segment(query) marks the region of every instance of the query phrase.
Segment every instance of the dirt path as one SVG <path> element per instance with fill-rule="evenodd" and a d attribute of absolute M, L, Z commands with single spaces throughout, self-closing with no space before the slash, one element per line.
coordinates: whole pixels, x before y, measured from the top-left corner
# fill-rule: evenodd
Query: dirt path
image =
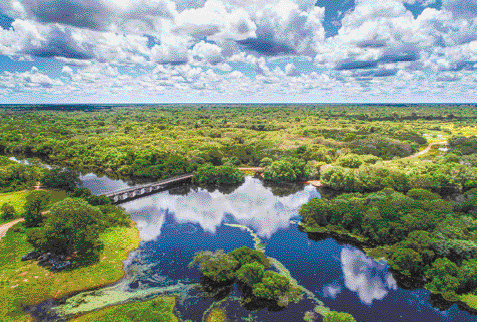
<path fill-rule="evenodd" d="M 264 168 L 260 167 L 244 167 L 242 168 L 238 168 L 238 170 L 242 171 L 246 171 L 263 172 L 264 170 Z"/>
<path fill-rule="evenodd" d="M 428 153 L 432 147 L 436 145 L 440 145 L 447 144 L 447 141 L 438 141 L 440 142 L 435 142 L 431 143 L 423 150 L 412 155 L 402 158 L 394 160 L 390 160 L 384 161 L 384 163 L 388 163 L 393 161 L 410 159 L 416 157 L 423 155 Z"/>
<path fill-rule="evenodd" d="M 22 218 L 18 219 L 4 224 L 2 225 L 0 225 L 0 240 L 4 237 L 9 229 L 16 224 L 25 220 Z"/>

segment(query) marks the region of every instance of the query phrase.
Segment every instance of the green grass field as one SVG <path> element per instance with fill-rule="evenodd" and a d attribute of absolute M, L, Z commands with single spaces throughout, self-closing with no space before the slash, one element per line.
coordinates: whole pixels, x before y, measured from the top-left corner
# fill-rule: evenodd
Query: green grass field
<path fill-rule="evenodd" d="M 28 195 L 29 191 L 25 190 L 23 191 L 8 193 L 1 193 L 0 196 L 0 207 L 5 203 L 9 203 L 14 207 L 16 212 L 16 216 L 12 219 L 4 220 L 0 218 L 0 224 L 11 221 L 17 218 L 20 218 L 24 212 L 24 208 L 23 208 L 26 201 L 26 196 Z"/>
<path fill-rule="evenodd" d="M 152 321 L 157 322 L 179 322 L 178 318 L 174 315 L 173 311 L 175 306 L 176 300 L 174 296 L 168 297 L 159 297 L 149 300 L 141 302 L 136 302 L 119 305 L 107 308 L 72 319 L 70 322 L 140 322 L 148 322 Z"/>
<path fill-rule="evenodd" d="M 475 310 L 477 310 L 477 295 L 475 294 L 470 293 L 463 295 L 460 297 L 461 301 L 468 305 L 471 308 Z"/>
<path fill-rule="evenodd" d="M 124 274 L 122 267 L 122 261 L 127 258 L 128 253 L 138 247 L 140 241 L 138 231 L 135 227 L 119 227 L 110 229 L 101 235 L 104 248 L 99 262 L 72 270 L 55 273 L 37 265 L 35 261 L 20 262 L 20 257 L 33 249 L 27 241 L 25 233 L 16 233 L 13 228 L 8 231 L 7 236 L 0 241 L 0 279 L 0 316 L 5 318 L 1 322 L 15 322 L 30 321 L 30 317 L 23 312 L 22 305 L 33 305 L 50 298 L 60 298 L 70 293 L 94 288 L 113 283 L 121 278 Z M 14 227 L 21 227 L 20 223 Z"/>

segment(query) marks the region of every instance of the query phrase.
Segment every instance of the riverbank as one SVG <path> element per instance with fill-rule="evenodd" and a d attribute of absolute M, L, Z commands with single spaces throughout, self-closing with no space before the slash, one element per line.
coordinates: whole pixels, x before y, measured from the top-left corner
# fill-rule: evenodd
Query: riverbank
<path fill-rule="evenodd" d="M 313 227 L 309 227 L 300 222 L 299 224 L 300 230 L 308 234 L 311 239 L 313 239 L 313 235 L 319 239 L 332 238 L 339 243 L 347 243 L 359 248 L 361 250 L 368 256 L 373 258 L 376 260 L 382 260 L 386 261 L 386 257 L 388 254 L 389 246 L 376 246 L 369 242 L 368 238 L 358 235 L 352 233 L 342 229 L 335 229 L 331 224 L 326 227 L 319 226 Z M 459 296 L 459 301 L 448 301 L 451 303 L 455 303 L 462 309 L 475 314 L 477 311 L 477 294 L 467 293 L 469 294 L 463 294 Z M 441 294 L 439 293 L 430 292 L 434 294 Z M 416 281 L 420 281 L 420 279 L 416 279 Z M 403 275 L 399 277 L 404 277 Z"/>
<path fill-rule="evenodd" d="M 33 320 L 23 309 L 27 306 L 35 305 L 49 299 L 59 299 L 73 293 L 101 287 L 115 282 L 124 276 L 123 261 L 128 257 L 128 253 L 138 247 L 140 242 L 139 233 L 135 223 L 131 222 L 131 227 L 115 227 L 109 229 L 101 235 L 100 239 L 104 246 L 99 261 L 68 271 L 53 273 L 43 267 L 38 266 L 37 261 L 20 261 L 20 257 L 34 249 L 26 240 L 27 236 L 22 232 L 20 223 L 11 228 L 0 242 L 0 252 L 2 256 L 0 260 L 0 310 L 0 316 L 4 317 L 4 322 L 25 322 Z"/>

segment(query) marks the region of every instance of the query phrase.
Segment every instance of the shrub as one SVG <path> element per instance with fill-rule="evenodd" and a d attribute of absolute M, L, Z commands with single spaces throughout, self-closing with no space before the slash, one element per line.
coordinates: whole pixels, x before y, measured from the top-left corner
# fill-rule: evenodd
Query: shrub
<path fill-rule="evenodd" d="M 1 208 L 0 210 L 2 214 L 1 218 L 4 220 L 6 220 L 14 218 L 16 216 L 16 212 L 14 207 L 10 204 L 8 203 L 4 203 Z"/>

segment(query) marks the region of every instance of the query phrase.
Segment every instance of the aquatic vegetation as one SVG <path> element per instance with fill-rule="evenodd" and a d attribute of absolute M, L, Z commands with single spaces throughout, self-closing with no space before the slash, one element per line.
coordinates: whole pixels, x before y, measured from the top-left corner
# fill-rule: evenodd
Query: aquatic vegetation
<path fill-rule="evenodd" d="M 173 312 L 176 300 L 174 296 L 168 297 L 158 297 L 144 301 L 138 301 L 131 303 L 123 304 L 110 307 L 93 312 L 70 320 L 72 322 L 85 322 L 89 321 L 102 322 L 109 322 L 114 316 L 114 321 L 121 322 L 143 322 L 147 321 L 166 322 L 178 322 L 178 319 Z M 210 320 L 215 322 L 219 322 L 221 320 Z"/>

